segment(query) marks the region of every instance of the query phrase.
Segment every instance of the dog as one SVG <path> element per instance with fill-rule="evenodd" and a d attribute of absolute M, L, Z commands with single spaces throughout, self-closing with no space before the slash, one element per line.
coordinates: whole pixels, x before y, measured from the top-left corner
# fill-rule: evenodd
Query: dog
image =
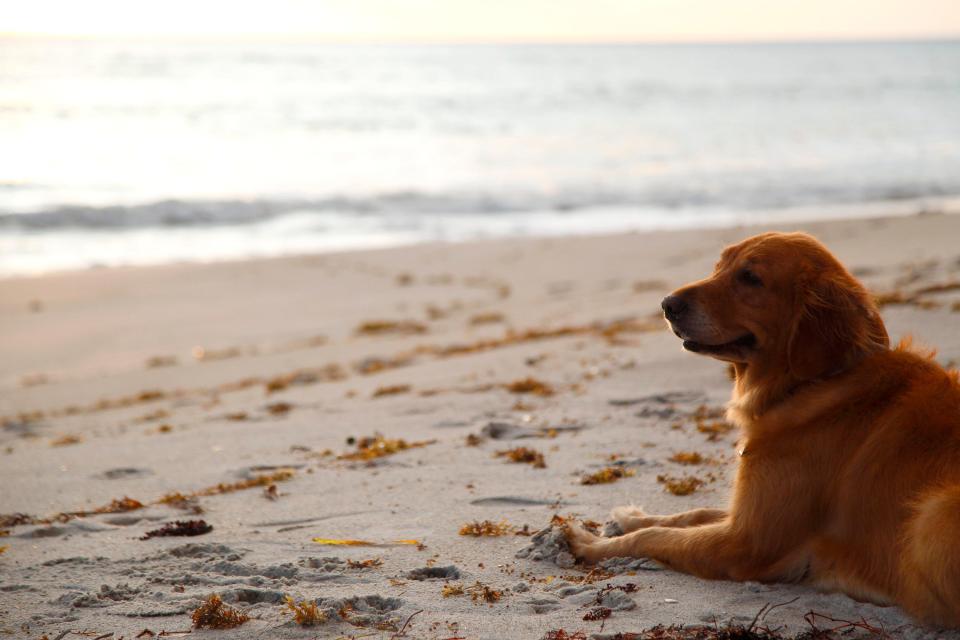
<path fill-rule="evenodd" d="M 803 582 L 825 591 L 841 591 L 859 600 L 900 607 L 924 624 L 951 628 L 960 627 L 960 387 L 957 370 L 947 371 L 905 340 L 893 348 L 877 308 L 868 292 L 819 241 L 803 233 L 764 233 L 725 249 L 711 276 L 676 290 L 661 302 L 665 318 L 685 350 L 731 363 L 735 382 L 726 417 L 741 429 L 740 454 L 731 498 L 727 509 L 698 509 L 668 516 L 649 515 L 636 507 L 619 507 L 611 514 L 625 534 L 609 538 L 598 537 L 573 523 L 565 532 L 574 555 L 589 564 L 617 556 L 650 557 L 674 569 L 708 579 L 773 582 Z"/>

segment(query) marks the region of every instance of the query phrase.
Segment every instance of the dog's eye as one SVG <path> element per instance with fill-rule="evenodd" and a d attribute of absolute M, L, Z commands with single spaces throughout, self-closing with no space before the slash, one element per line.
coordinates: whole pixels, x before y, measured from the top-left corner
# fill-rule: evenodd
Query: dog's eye
<path fill-rule="evenodd" d="M 740 270 L 737 277 L 740 282 L 751 287 L 760 287 L 764 285 L 762 281 L 752 270 L 745 268 Z"/>

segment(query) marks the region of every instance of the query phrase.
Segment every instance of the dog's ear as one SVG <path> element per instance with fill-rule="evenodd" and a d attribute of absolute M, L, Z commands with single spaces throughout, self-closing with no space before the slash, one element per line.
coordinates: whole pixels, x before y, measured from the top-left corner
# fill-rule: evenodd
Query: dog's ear
<path fill-rule="evenodd" d="M 787 348 L 788 363 L 791 374 L 798 380 L 808 380 L 831 375 L 843 370 L 870 353 L 889 347 L 889 339 L 885 327 L 874 303 L 862 286 L 850 274 L 842 273 L 833 275 L 819 275 L 814 281 L 799 289 L 795 315 Z"/>

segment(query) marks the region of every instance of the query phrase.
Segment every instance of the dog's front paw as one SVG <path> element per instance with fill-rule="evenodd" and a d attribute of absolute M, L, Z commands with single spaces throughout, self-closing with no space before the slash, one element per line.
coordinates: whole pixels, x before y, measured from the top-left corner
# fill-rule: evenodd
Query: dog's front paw
<path fill-rule="evenodd" d="M 565 525 L 564 532 L 572 554 L 578 559 L 588 564 L 593 564 L 607 557 L 604 549 L 605 543 L 604 539 L 588 531 L 580 523 L 570 522 Z"/>
<path fill-rule="evenodd" d="M 634 506 L 622 506 L 612 509 L 611 514 L 611 518 L 619 527 L 621 531 L 620 535 L 645 527 L 645 520 L 649 517 L 640 507 Z"/>

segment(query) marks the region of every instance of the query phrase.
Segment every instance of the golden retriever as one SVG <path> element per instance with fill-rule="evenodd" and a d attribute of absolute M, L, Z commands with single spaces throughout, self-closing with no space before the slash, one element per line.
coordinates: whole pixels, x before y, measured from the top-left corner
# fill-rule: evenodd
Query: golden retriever
<path fill-rule="evenodd" d="M 827 249 L 814 238 L 802 233 L 765 233 L 725 249 L 711 276 L 678 289 L 662 302 L 665 317 L 686 350 L 732 363 L 736 380 L 726 416 L 742 430 L 740 456 L 732 496 L 727 509 L 699 509 L 669 516 L 652 516 L 635 507 L 616 508 L 612 515 L 626 535 L 601 539 L 576 525 L 568 526 L 567 536 L 575 556 L 589 563 L 616 556 L 651 557 L 679 571 L 710 579 L 802 582 L 880 604 L 896 604 L 926 624 L 960 628 L 960 388 L 957 371 L 947 371 L 905 342 L 891 349 L 885 326 L 869 294 Z"/>

